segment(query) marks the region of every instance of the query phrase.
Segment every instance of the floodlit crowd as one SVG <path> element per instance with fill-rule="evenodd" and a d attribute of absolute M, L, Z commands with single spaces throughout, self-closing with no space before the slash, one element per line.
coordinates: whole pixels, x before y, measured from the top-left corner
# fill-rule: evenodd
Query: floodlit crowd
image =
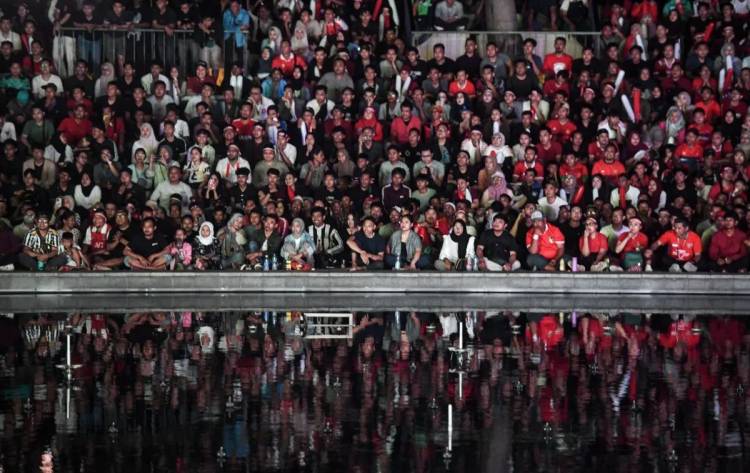
<path fill-rule="evenodd" d="M 408 6 L 385 0 L 238 2 L 104 2 L 57 0 L 3 6 L 0 21 L 0 250 L 0 270 L 62 271 L 83 270 L 306 270 L 331 268 L 460 271 L 680 271 L 746 272 L 749 264 L 750 43 L 748 39 L 748 2 L 635 1 L 593 2 L 578 0 L 519 2 L 521 16 L 527 28 L 572 31 L 538 46 L 537 34 L 500 36 L 497 42 L 465 34 L 462 52 L 448 56 L 445 44 L 412 44 L 412 27 L 458 30 L 477 24 L 474 1 L 465 13 L 459 0 L 417 1 Z M 596 26 L 597 35 L 575 35 L 575 31 Z"/>
<path fill-rule="evenodd" d="M 110 468 L 132 471 L 216 471 L 217 464 L 229 471 L 442 471 L 452 424 L 452 468 L 482 469 L 500 464 L 531 471 L 548 471 L 562 464 L 575 471 L 617 462 L 629 471 L 651 471 L 671 467 L 680 471 L 747 472 L 747 427 L 750 422 L 750 367 L 747 317 L 620 314 L 434 313 L 356 313 L 353 339 L 306 339 L 305 314 L 297 312 L 219 313 L 186 312 L 115 315 L 16 315 L 16 319 L 0 318 L 0 465 L 8 471 L 36 471 L 41 455 L 42 471 L 97 471 Z M 68 364 L 66 326 L 72 322 L 70 360 L 73 383 L 68 386 L 59 365 Z M 459 343 L 469 350 L 458 362 Z M 448 422 L 448 404 L 452 406 L 452 422 Z"/>

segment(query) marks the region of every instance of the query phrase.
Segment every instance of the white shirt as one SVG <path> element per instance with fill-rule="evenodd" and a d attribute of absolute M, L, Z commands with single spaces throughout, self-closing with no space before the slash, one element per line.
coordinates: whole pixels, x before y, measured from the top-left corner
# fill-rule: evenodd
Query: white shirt
<path fill-rule="evenodd" d="M 284 148 L 284 153 L 286 157 L 293 166 L 296 162 L 297 152 L 297 148 L 293 145 L 288 142 Z M 277 149 L 275 152 L 275 158 L 280 161 L 284 162 L 284 164 L 288 164 L 280 157 L 280 154 Z"/>
<path fill-rule="evenodd" d="M 634 186 L 630 185 L 625 195 L 626 199 L 631 205 L 636 206 L 638 202 L 638 198 L 640 194 L 640 190 Z M 610 197 L 610 201 L 611 205 L 615 208 L 619 208 L 621 203 L 620 202 L 620 195 L 619 188 L 616 188 L 611 191 Z"/>
<path fill-rule="evenodd" d="M 545 197 L 540 198 L 538 202 L 539 210 L 543 213 L 547 220 L 554 222 L 557 221 L 559 213 L 560 208 L 568 205 L 567 201 L 559 196 L 555 196 L 555 198 L 552 203 L 548 202 L 548 199 Z"/>
<path fill-rule="evenodd" d="M 8 140 L 13 139 L 11 140 L 17 141 L 17 137 L 15 127 L 13 123 L 6 121 L 0 130 L 0 143 L 4 143 Z"/>

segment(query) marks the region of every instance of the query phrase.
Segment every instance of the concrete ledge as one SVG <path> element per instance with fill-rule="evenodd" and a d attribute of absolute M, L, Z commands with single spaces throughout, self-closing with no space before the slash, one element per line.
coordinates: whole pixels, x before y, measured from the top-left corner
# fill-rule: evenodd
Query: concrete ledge
<path fill-rule="evenodd" d="M 451 273 L 425 272 L 367 272 L 323 271 L 309 273 L 281 272 L 168 272 L 49 273 L 14 272 L 0 274 L 0 295 L 27 294 L 72 294 L 77 295 L 100 294 L 215 294 L 219 293 L 284 294 L 344 294 L 367 295 L 386 293 L 393 294 L 477 295 L 486 294 L 571 295 L 616 295 L 733 296 L 750 295 L 750 277 L 746 275 L 725 275 L 654 273 Z"/>
<path fill-rule="evenodd" d="M 432 294 L 403 293 L 399 294 L 292 293 L 288 294 L 270 293 L 234 293 L 198 294 L 174 293 L 127 294 L 99 293 L 85 295 L 84 294 L 33 294 L 0 296 L 0 312 L 22 314 L 53 312 L 121 313 L 136 312 L 198 311 L 213 312 L 281 311 L 294 310 L 325 312 L 380 311 L 456 312 L 463 311 L 517 311 L 543 313 L 569 312 L 618 313 L 627 312 L 634 313 L 725 314 L 750 315 L 750 297 L 736 296 L 705 297 L 699 296 L 630 295 L 623 297 L 603 295 L 505 294 L 477 294 L 459 295 L 450 293 Z"/>

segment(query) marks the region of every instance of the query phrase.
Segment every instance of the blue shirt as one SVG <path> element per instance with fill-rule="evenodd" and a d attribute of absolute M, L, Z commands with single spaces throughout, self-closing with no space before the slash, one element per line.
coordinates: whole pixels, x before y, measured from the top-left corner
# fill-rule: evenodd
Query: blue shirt
<path fill-rule="evenodd" d="M 240 48 L 245 46 L 246 42 L 246 35 L 241 29 L 242 27 L 250 25 L 251 19 L 247 11 L 242 7 L 236 17 L 230 9 L 226 10 L 223 15 L 224 40 L 229 39 L 232 34 L 234 34 L 236 47 Z"/>

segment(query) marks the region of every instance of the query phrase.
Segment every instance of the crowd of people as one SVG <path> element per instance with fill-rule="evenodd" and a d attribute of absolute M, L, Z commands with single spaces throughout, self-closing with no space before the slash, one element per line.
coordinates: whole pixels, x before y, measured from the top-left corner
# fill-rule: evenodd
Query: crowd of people
<path fill-rule="evenodd" d="M 417 1 L 412 12 L 388 1 L 167 2 L 89 1 L 54 0 L 47 8 L 3 6 L 0 30 L 0 204 L 0 270 L 306 270 L 330 268 L 463 270 L 747 272 L 750 217 L 747 192 L 750 167 L 750 51 L 747 2 L 608 1 L 521 2 L 522 11 L 561 11 L 564 18 L 549 14 L 549 29 L 564 28 L 572 10 L 593 9 L 602 33 L 597 37 L 559 36 L 550 51 L 542 51 L 533 37 L 518 38 L 520 55 L 506 55 L 514 35 L 495 43 L 467 35 L 463 53 L 449 58 L 442 43 L 426 51 L 411 46 L 403 25 L 419 12 L 436 16 L 458 11 L 459 0 Z M 575 42 L 581 57 L 570 56 L 566 37 Z"/>
<path fill-rule="evenodd" d="M 84 314 L 0 317 L 0 465 L 11 471 L 35 471 L 41 455 L 44 471 L 218 471 L 292 471 L 488 471 L 501 465 L 522 471 L 597 470 L 615 464 L 622 471 L 748 472 L 747 429 L 750 422 L 750 340 L 747 316 L 684 316 L 628 314 L 436 313 L 355 313 L 353 339 L 304 339 L 305 315 L 299 312 L 185 313 Z M 69 387 L 55 366 L 67 363 L 66 325 L 72 324 L 70 364 L 76 365 Z M 443 464 L 451 425 L 453 442 L 449 467 Z M 460 364 L 455 355 L 459 342 L 471 349 Z M 452 423 L 448 421 L 448 404 L 452 406 Z"/>

